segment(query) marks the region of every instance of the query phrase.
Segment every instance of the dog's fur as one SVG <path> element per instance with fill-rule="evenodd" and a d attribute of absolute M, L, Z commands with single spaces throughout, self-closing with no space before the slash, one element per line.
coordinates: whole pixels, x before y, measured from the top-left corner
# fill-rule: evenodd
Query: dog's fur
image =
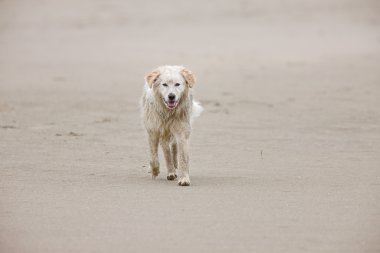
<path fill-rule="evenodd" d="M 192 88 L 195 83 L 195 79 L 192 73 L 187 69 L 181 66 L 161 66 L 145 76 L 145 84 L 141 102 L 143 122 L 148 134 L 150 154 L 150 170 L 153 179 L 159 175 L 158 145 L 161 145 L 166 162 L 168 172 L 167 177 L 168 181 L 177 178 L 176 170 L 178 169 L 179 173 L 179 177 L 178 184 L 182 186 L 190 186 L 189 167 L 188 142 L 191 131 L 191 124 L 194 117 L 199 116 L 203 109 L 198 102 L 194 101 L 192 97 Z M 172 99 L 174 95 L 176 99 Z"/>

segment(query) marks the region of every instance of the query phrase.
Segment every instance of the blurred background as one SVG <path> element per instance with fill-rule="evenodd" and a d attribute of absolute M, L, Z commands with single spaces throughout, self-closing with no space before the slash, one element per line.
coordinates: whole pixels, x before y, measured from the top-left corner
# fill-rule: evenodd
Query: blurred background
<path fill-rule="evenodd" d="M 380 86 L 380 2 L 373 0 L 359 0 L 212 1 L 30 0 L 0 0 L 0 252 L 138 252 L 155 250 L 169 252 L 179 251 L 218 252 L 379 252 L 380 164 Z M 147 143 L 140 121 L 139 102 L 146 73 L 160 65 L 185 65 L 196 75 L 197 82 L 194 88 L 195 98 L 203 104 L 205 111 L 195 123 L 191 144 L 191 166 L 192 186 L 184 190 L 165 180 L 165 167 L 162 161 L 160 178 L 152 182 L 147 171 Z"/>

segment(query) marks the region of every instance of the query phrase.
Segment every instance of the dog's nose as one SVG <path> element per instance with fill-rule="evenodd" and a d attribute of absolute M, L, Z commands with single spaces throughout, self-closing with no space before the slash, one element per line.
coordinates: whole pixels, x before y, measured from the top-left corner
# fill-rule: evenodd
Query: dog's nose
<path fill-rule="evenodd" d="M 175 94 L 171 93 L 168 95 L 168 97 L 170 100 L 174 100 L 175 98 Z"/>

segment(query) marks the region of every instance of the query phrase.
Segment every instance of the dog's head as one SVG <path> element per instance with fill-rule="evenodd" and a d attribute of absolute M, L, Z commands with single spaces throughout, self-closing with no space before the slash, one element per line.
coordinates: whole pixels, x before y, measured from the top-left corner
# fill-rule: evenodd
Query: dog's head
<path fill-rule="evenodd" d="M 176 108 L 182 97 L 187 93 L 189 88 L 192 88 L 195 82 L 195 79 L 192 73 L 187 69 L 181 66 L 162 66 L 155 70 L 145 76 L 146 83 L 155 91 L 155 94 L 161 98 L 167 108 L 172 109 Z"/>

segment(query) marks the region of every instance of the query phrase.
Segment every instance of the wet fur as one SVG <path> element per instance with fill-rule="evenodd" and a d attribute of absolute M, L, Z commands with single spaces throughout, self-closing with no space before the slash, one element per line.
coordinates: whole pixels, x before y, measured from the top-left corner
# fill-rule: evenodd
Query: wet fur
<path fill-rule="evenodd" d="M 193 117 L 198 116 L 202 110 L 201 106 L 192 99 L 191 88 L 195 81 L 194 77 L 188 69 L 183 68 L 181 72 L 187 85 L 182 93 L 176 108 L 172 109 L 167 108 L 158 87 L 160 85 L 157 81 L 160 75 L 160 70 L 155 70 L 146 76 L 146 82 L 142 98 L 142 114 L 143 122 L 148 134 L 150 155 L 150 170 L 154 179 L 160 172 L 160 166 L 158 158 L 158 145 L 160 144 L 162 148 L 168 170 L 167 179 L 170 180 L 177 178 L 176 170 L 180 171 L 178 184 L 184 186 L 190 185 L 189 168 L 188 142 L 191 131 L 191 124 Z M 181 67 L 173 66 L 162 66 L 161 69 L 173 67 L 181 69 Z M 187 82 L 191 80 L 191 85 Z"/>

